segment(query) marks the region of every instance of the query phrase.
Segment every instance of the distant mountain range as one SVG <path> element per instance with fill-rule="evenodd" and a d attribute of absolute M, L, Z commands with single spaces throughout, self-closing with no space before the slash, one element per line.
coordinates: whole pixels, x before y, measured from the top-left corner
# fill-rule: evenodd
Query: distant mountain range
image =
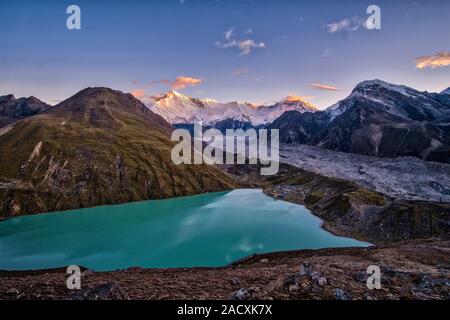
<path fill-rule="evenodd" d="M 233 188 L 234 181 L 214 166 L 174 166 L 169 155 L 174 143 L 169 140 L 174 126 L 190 128 L 193 121 L 203 121 L 206 128 L 228 129 L 261 127 L 280 130 L 281 142 L 295 144 L 309 144 L 337 151 L 381 157 L 415 156 L 422 159 L 450 163 L 450 87 L 440 93 L 422 92 L 409 87 L 396 85 L 378 80 L 359 83 L 349 96 L 324 111 L 319 111 L 309 104 L 297 99 L 287 99 L 270 106 L 256 106 L 241 102 L 222 103 L 209 99 L 192 98 L 173 91 L 158 99 L 150 106 L 146 106 L 131 95 L 105 88 L 88 88 L 53 107 L 33 97 L 16 99 L 12 94 L 0 98 L 0 215 L 5 216 L 67 209 L 192 194 Z"/>
<path fill-rule="evenodd" d="M 280 129 L 280 138 L 283 142 L 309 144 L 333 150 L 382 157 L 414 156 L 423 159 L 444 162 L 450 162 L 450 100 L 449 89 L 439 94 L 435 93 L 421 92 L 409 87 L 396 85 L 378 80 L 359 83 L 348 97 L 334 105 L 324 111 L 312 113 L 298 113 L 294 111 L 285 113 L 267 127 Z"/>
<path fill-rule="evenodd" d="M 272 122 L 283 114 L 284 112 L 294 110 L 300 112 L 312 112 L 317 110 L 314 106 L 295 97 L 289 97 L 277 103 L 267 106 L 256 106 L 250 103 L 240 102 L 236 101 L 234 102 L 222 103 L 212 99 L 201 99 L 189 97 L 175 91 L 171 91 L 165 95 L 154 100 L 154 102 L 148 105 L 151 110 L 162 117 L 171 124 L 191 124 L 194 122 L 201 122 L 205 125 L 210 126 L 221 123 L 225 121 L 229 124 L 237 123 L 238 125 L 246 124 L 254 126 L 264 125 Z"/>
<path fill-rule="evenodd" d="M 234 102 L 220 103 L 211 99 L 200 99 L 189 97 L 173 91 L 157 99 L 149 108 L 177 127 L 192 129 L 192 122 L 197 121 L 203 122 L 205 129 L 216 128 L 222 131 L 240 128 L 244 129 L 265 127 L 280 130 L 280 138 L 282 142 L 315 145 L 338 151 L 382 157 L 415 156 L 427 160 L 450 162 L 450 87 L 440 93 L 422 92 L 406 86 L 392 84 L 379 80 L 363 81 L 356 86 L 349 96 L 323 111 L 317 110 L 314 106 L 299 99 L 287 99 L 269 106 L 255 106 L 249 103 Z"/>
<path fill-rule="evenodd" d="M 50 108 L 51 106 L 40 100 L 34 97 L 22 98 L 16 99 L 14 95 L 10 94 L 5 96 L 0 96 L 0 127 L 5 125 L 30 116 L 37 114 L 46 110 Z"/>
<path fill-rule="evenodd" d="M 12 96 L 1 97 L 1 101 L 10 101 L 2 105 L 2 114 L 19 119 L 15 122 L 0 128 L 0 217 L 62 210 L 158 198 L 180 196 L 235 188 L 233 179 L 214 166 L 202 165 L 174 165 L 171 159 L 171 151 L 174 143 L 169 140 L 173 127 L 131 95 L 106 88 L 88 88 L 53 107 L 30 98 L 17 103 Z"/>

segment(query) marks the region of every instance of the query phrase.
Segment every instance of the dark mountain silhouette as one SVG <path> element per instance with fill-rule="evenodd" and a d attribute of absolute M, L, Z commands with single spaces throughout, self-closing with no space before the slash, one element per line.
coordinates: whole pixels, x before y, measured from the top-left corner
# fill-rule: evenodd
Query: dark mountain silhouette
<path fill-rule="evenodd" d="M 0 127 L 7 125 L 16 121 L 30 116 L 35 115 L 44 111 L 51 107 L 51 106 L 40 100 L 32 96 L 27 98 L 20 98 L 16 99 L 14 95 L 10 94 L 11 95 L 0 96 Z"/>

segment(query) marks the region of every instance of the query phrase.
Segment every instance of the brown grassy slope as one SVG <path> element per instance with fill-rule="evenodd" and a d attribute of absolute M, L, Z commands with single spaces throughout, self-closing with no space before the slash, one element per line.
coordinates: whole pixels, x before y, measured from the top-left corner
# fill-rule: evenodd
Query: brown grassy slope
<path fill-rule="evenodd" d="M 234 188 L 234 183 L 231 178 L 213 166 L 201 165 L 174 165 L 171 160 L 171 150 L 174 143 L 170 141 L 171 126 L 160 117 L 154 114 L 135 98 L 130 95 L 104 88 L 89 88 L 82 91 L 46 112 L 17 122 L 12 129 L 0 136 L 0 216 L 4 217 L 134 201 L 187 195 Z"/>

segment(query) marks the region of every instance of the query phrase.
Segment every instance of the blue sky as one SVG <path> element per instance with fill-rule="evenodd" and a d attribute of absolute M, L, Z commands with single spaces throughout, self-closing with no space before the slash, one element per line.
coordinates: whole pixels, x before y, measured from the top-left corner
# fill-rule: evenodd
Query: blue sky
<path fill-rule="evenodd" d="M 359 81 L 376 78 L 395 83 L 408 85 L 421 90 L 440 91 L 450 86 L 450 0 L 344 1 L 231 0 L 97 1 L 36 1 L 0 1 L 0 94 L 12 93 L 18 96 L 35 96 L 53 104 L 70 96 L 88 86 L 105 86 L 133 93 L 144 100 L 172 89 L 197 97 L 208 97 L 223 101 L 241 100 L 257 103 L 270 103 L 288 96 L 301 96 L 322 109 L 345 97 Z M 367 18 L 366 9 L 371 3 L 381 7 L 381 30 L 369 30 L 362 25 Z M 67 30 L 66 25 L 66 9 L 71 3 L 81 7 L 81 30 Z"/>

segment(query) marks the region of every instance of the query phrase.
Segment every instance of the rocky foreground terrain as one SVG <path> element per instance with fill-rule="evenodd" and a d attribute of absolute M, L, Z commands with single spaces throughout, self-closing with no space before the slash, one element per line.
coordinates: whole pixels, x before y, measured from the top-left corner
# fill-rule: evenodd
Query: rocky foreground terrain
<path fill-rule="evenodd" d="M 111 272 L 94 272 L 86 269 L 82 274 L 82 290 L 69 290 L 66 286 L 67 275 L 65 269 L 47 270 L 28 272 L 0 272 L 0 299 L 243 299 L 336 299 L 340 300 L 359 299 L 369 300 L 382 299 L 450 299 L 450 239 L 446 238 L 411 241 L 373 248 L 356 248 L 291 251 L 254 256 L 224 268 L 162 269 L 147 269 L 135 268 Z M 371 265 L 378 265 L 381 269 L 381 289 L 369 290 L 366 285 L 367 269 Z"/>

